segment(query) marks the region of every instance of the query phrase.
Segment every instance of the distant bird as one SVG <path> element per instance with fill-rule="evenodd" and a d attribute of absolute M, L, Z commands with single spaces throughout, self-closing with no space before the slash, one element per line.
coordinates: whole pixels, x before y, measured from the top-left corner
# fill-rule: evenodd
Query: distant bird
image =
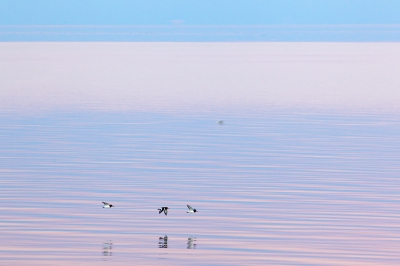
<path fill-rule="evenodd" d="M 168 209 L 170 208 L 166 207 L 161 207 L 161 208 L 157 210 L 159 210 L 159 214 L 162 214 L 160 213 L 164 212 L 166 216 L 168 212 Z"/>
<path fill-rule="evenodd" d="M 196 244 L 193 242 L 197 240 L 195 239 L 197 238 L 191 237 L 189 239 L 188 237 L 187 245 L 187 249 L 194 249 L 196 248 Z"/>
<path fill-rule="evenodd" d="M 189 205 L 187 205 L 187 209 L 188 207 L 189 211 L 186 212 L 188 213 L 192 213 L 199 212 L 197 210 L 193 208 Z"/>
<path fill-rule="evenodd" d="M 103 207 L 104 208 L 108 208 L 115 207 L 113 205 L 106 202 L 101 202 L 104 204 Z"/>
<path fill-rule="evenodd" d="M 224 123 L 224 121 L 222 120 L 220 120 L 217 122 L 219 125 L 223 125 Z"/>

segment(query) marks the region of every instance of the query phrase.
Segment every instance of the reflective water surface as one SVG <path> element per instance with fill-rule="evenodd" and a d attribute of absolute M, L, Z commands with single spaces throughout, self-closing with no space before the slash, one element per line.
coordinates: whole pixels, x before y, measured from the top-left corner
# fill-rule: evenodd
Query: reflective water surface
<path fill-rule="evenodd" d="M 394 115 L 343 115 L 282 113 L 237 115 L 170 115 L 133 113 L 119 114 L 92 113 L 31 116 L 1 115 L 0 120 L 0 190 L 0 228 L 1 236 L 0 265 L 258 265 L 400 265 L 400 160 L 400 120 Z M 158 207 L 169 206 L 168 216 L 158 213 Z M 112 208 L 103 209 L 102 200 L 116 205 Z M 197 209 L 197 213 L 186 213 L 188 204 Z"/>

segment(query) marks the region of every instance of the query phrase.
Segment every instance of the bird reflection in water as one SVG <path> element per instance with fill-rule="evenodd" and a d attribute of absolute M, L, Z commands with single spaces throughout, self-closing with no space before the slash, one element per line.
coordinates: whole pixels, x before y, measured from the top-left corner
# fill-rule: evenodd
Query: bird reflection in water
<path fill-rule="evenodd" d="M 108 241 L 104 243 L 103 243 L 102 247 L 103 253 L 102 251 L 103 260 L 105 260 L 110 256 L 112 256 L 112 245 L 113 245 L 111 240 L 109 241 Z"/>
<path fill-rule="evenodd" d="M 198 244 L 195 243 L 196 239 L 197 238 L 191 237 L 189 239 L 188 237 L 187 244 L 187 249 L 196 249 L 196 245 Z"/>
<path fill-rule="evenodd" d="M 159 248 L 168 248 L 168 236 L 166 235 L 163 237 L 159 237 Z"/>

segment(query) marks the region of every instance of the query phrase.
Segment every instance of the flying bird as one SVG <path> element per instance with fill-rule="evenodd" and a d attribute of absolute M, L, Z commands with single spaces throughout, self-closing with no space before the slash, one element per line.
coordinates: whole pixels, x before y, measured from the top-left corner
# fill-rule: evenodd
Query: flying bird
<path fill-rule="evenodd" d="M 199 212 L 197 210 L 193 208 L 189 205 L 187 205 L 187 208 L 190 209 L 186 212 L 188 213 L 192 213 Z"/>
<path fill-rule="evenodd" d="M 113 205 L 106 202 L 101 202 L 104 204 L 103 207 L 104 208 L 108 208 L 115 207 Z"/>
<path fill-rule="evenodd" d="M 170 208 L 167 207 L 161 207 L 161 208 L 157 210 L 159 210 L 159 214 L 161 214 L 163 211 L 166 216 L 168 212 L 168 210 Z"/>

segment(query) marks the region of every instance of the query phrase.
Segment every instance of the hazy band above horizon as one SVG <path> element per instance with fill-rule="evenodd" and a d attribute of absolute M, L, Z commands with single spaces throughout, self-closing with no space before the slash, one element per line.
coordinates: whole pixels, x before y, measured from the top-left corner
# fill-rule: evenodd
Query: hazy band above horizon
<path fill-rule="evenodd" d="M 400 77 L 397 70 L 400 60 L 400 43 L 270 43 L 266 42 L 250 43 L 144 43 L 122 43 L 118 42 L 108 43 L 28 43 L 9 43 L 0 43 L 0 111 L 59 110 L 65 110 L 77 108 L 112 111 L 124 110 L 143 111 L 199 110 L 216 109 L 231 110 L 243 108 L 255 109 L 276 108 L 300 108 L 314 110 L 334 109 L 339 110 L 373 110 L 396 111 L 400 110 Z"/>

